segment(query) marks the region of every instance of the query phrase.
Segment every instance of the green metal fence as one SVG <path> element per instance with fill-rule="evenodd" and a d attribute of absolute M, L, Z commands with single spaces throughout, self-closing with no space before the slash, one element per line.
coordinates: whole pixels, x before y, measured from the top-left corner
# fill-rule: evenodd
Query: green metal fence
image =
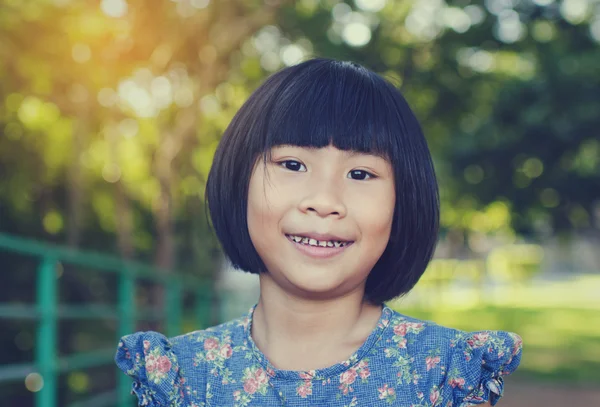
<path fill-rule="evenodd" d="M 92 252 L 87 252 L 49 245 L 0 233 L 0 250 L 32 257 L 39 261 L 37 269 L 36 304 L 26 305 L 0 304 L 0 318 L 36 320 L 35 360 L 29 363 L 0 366 L 0 383 L 24 380 L 30 373 L 38 373 L 43 381 L 43 386 L 35 395 L 35 407 L 57 407 L 57 379 L 59 374 L 113 363 L 113 358 L 116 351 L 116 340 L 123 335 L 134 332 L 136 320 L 159 320 L 168 314 L 166 329 L 168 337 L 181 334 L 184 289 L 195 295 L 194 314 L 199 327 L 205 326 L 211 299 L 209 286 L 200 279 L 168 273 L 140 263 Z M 118 302 L 116 306 L 82 305 L 72 306 L 59 303 L 56 267 L 59 263 L 88 268 L 108 273 L 116 273 L 118 277 Z M 118 320 L 117 336 L 113 347 L 58 358 L 57 335 L 58 321 L 64 319 L 107 319 Z M 162 312 L 135 312 L 135 286 L 138 279 L 148 280 L 166 287 L 165 308 Z M 72 404 L 68 407 L 91 406 L 130 406 L 134 397 L 130 396 L 131 380 L 123 374 L 118 374 L 117 390 L 97 395 L 90 399 Z"/>

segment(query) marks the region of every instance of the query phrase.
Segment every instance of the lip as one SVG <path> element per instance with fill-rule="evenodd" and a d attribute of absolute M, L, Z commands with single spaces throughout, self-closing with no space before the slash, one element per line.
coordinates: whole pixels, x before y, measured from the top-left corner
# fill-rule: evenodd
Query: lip
<path fill-rule="evenodd" d="M 313 246 L 297 243 L 290 238 L 290 234 L 285 235 L 286 239 L 298 250 L 303 254 L 316 259 L 326 259 L 334 257 L 340 254 L 353 245 L 354 241 L 348 241 L 332 235 L 322 234 L 306 234 L 302 233 L 295 236 L 301 236 L 323 241 L 326 240 L 345 241 L 349 243 L 342 247 L 331 247 Z"/>

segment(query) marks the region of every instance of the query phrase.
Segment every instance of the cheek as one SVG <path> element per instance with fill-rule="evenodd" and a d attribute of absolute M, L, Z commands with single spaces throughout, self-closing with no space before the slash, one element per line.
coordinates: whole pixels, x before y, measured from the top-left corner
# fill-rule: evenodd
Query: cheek
<path fill-rule="evenodd" d="M 383 240 L 388 241 L 391 231 L 392 224 L 394 211 L 393 207 L 390 208 L 380 208 L 374 211 L 370 217 L 370 223 L 372 226 L 369 234 L 374 235 Z"/>
<path fill-rule="evenodd" d="M 277 210 L 279 205 L 276 192 L 265 179 L 259 168 L 252 176 L 249 185 L 247 211 L 247 219 L 250 236 L 254 240 L 255 237 L 264 236 L 265 232 L 272 228 L 277 221 Z"/>
<path fill-rule="evenodd" d="M 247 204 L 247 219 L 249 232 L 252 239 L 260 232 L 260 226 L 264 224 L 265 208 L 266 204 L 264 188 L 261 188 L 262 182 L 262 178 L 255 170 L 250 179 L 249 186 Z"/>
<path fill-rule="evenodd" d="M 362 194 L 359 201 L 357 196 L 356 202 L 360 202 L 360 208 L 357 208 L 360 214 L 360 225 L 363 235 L 367 236 L 371 239 L 377 241 L 384 240 L 386 245 L 390 235 L 395 208 L 395 193 L 388 188 L 378 191 L 373 191 L 373 193 L 368 193 Z"/>

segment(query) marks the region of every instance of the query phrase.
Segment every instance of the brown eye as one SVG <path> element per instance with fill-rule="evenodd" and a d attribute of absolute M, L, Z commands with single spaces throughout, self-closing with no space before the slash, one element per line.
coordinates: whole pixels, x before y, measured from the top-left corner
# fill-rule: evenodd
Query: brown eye
<path fill-rule="evenodd" d="M 355 180 L 364 180 L 374 178 L 376 177 L 372 174 L 364 170 L 353 170 L 349 172 L 348 177 Z"/>

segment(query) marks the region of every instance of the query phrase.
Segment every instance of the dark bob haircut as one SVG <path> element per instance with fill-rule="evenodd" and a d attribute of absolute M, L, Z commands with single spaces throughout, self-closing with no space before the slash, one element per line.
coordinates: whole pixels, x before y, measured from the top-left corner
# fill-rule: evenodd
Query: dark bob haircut
<path fill-rule="evenodd" d="M 357 64 L 326 59 L 313 59 L 297 65 L 286 68 L 271 76 L 254 92 L 239 110 L 226 130 L 215 153 L 213 164 L 208 178 L 206 196 L 213 226 L 225 252 L 235 268 L 254 273 L 266 272 L 266 268 L 251 242 L 247 222 L 247 201 L 250 177 L 258 158 L 266 158 L 273 146 L 286 145 L 320 148 L 332 145 L 339 149 L 377 154 L 387 158 L 393 167 L 396 193 L 396 204 L 390 239 L 384 252 L 366 280 L 365 299 L 374 304 L 379 304 L 409 292 L 420 278 L 432 257 L 437 241 L 439 222 L 439 205 L 438 188 L 431 156 L 418 121 L 400 92 L 382 77 Z"/>

